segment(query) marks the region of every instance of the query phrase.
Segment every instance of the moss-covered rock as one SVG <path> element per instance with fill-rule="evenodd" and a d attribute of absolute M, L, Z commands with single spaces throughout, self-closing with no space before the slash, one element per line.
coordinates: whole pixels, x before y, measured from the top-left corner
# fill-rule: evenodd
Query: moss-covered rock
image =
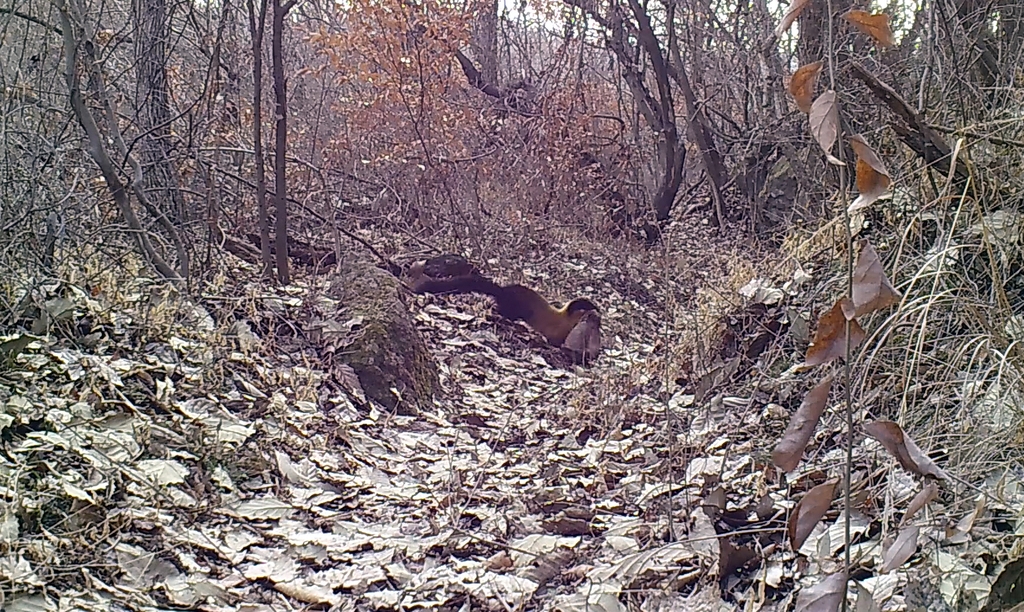
<path fill-rule="evenodd" d="M 330 284 L 330 297 L 338 301 L 344 318 L 359 321 L 352 328 L 346 345 L 336 352 L 336 358 L 352 367 L 367 398 L 404 414 L 410 414 L 430 403 L 440 387 L 434 359 L 414 325 L 405 301 L 404 289 L 396 277 L 384 270 L 365 262 L 351 262 L 343 265 Z"/>

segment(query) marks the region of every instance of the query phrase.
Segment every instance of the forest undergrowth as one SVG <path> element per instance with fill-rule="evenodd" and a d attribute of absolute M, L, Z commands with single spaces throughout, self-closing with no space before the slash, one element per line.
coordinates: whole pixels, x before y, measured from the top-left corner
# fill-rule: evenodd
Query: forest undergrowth
<path fill-rule="evenodd" d="M 815 319 L 840 281 L 842 254 L 828 228 L 789 237 L 781 251 L 716 238 L 707 225 L 689 221 L 669 230 L 662 253 L 629 247 L 617 252 L 568 232 L 547 237 L 563 250 L 487 260 L 489 272 L 507 282 L 524 280 L 551 296 L 591 295 L 602 304 L 606 351 L 592 368 L 557 368 L 517 329 L 492 319 L 486 298 L 410 298 L 408 306 L 438 363 L 444 395 L 430 411 L 402 417 L 326 385 L 316 343 L 277 342 L 281 321 L 298 329 L 323 290 L 319 277 L 306 275 L 280 291 L 251 280 L 256 270 L 225 253 L 211 282 L 187 297 L 129 270 L 114 272 L 101 254 L 26 293 L 10 278 L 4 298 L 46 325 L 3 338 L 4 470 L 10 483 L 5 508 L 5 609 L 278 609 L 287 601 L 339 609 L 453 608 L 467 604 L 496 609 L 788 609 L 829 574 L 843 541 L 842 510 L 824 510 L 797 551 L 790 550 L 793 494 L 836 473 L 844 461 L 838 405 L 829 404 L 800 468 L 784 477 L 767 460 L 811 381 L 797 366 Z M 903 303 L 865 326 L 885 337 L 857 358 L 857 418 L 893 418 L 957 484 L 930 498 L 918 541 L 891 540 L 915 491 L 910 475 L 870 437 L 855 447 L 853 532 L 859 596 L 891 610 L 921 602 L 1011 601 L 1019 503 L 1020 431 L 1014 317 L 978 294 L 949 252 L 916 253 L 907 237 L 884 245 Z M 1000 252 L 1009 218 L 988 216 L 987 252 Z M 975 223 L 950 234 L 977 235 Z"/>
<path fill-rule="evenodd" d="M 19 0 L 0 11 L 0 606 L 20 612 L 60 610 L 459 610 L 601 612 L 692 610 L 1018 612 L 1024 604 L 1024 429 L 1023 122 L 1024 4 L 1002 0 L 863 3 L 835 0 L 738 3 L 727 0 L 528 0 L 176 3 L 155 0 Z M 602 350 L 595 362 L 577 366 L 524 324 L 501 319 L 486 295 L 416 295 L 399 284 L 412 262 L 442 253 L 462 255 L 495 283 L 523 283 L 559 305 L 579 296 L 598 304 Z"/>

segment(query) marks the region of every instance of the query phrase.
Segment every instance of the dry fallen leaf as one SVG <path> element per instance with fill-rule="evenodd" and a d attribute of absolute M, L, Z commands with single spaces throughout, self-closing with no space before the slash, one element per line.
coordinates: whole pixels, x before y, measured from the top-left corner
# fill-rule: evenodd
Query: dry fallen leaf
<path fill-rule="evenodd" d="M 805 113 L 810 113 L 812 105 L 815 85 L 824 63 L 820 60 L 809 64 L 802 66 L 795 71 L 791 78 L 789 86 L 789 90 L 795 101 L 799 110 Z"/>
<path fill-rule="evenodd" d="M 854 307 L 854 316 L 861 317 L 899 302 L 902 296 L 891 284 L 885 273 L 884 269 L 877 253 L 867 239 L 860 241 L 860 250 L 853 276 L 852 298 Z"/>
<path fill-rule="evenodd" d="M 812 586 L 802 589 L 797 596 L 794 612 L 836 612 L 841 606 L 846 597 L 847 576 L 845 572 L 839 572 L 830 575 L 820 582 Z"/>
<path fill-rule="evenodd" d="M 901 527 L 914 517 L 915 515 L 929 503 L 937 498 L 938 494 L 938 485 L 934 482 L 928 482 L 922 489 L 911 501 L 900 522 Z"/>
<path fill-rule="evenodd" d="M 902 566 L 916 552 L 918 543 L 919 529 L 916 525 L 911 527 L 901 529 L 894 543 L 883 552 L 883 564 L 880 572 L 884 574 Z"/>
<path fill-rule="evenodd" d="M 950 544 L 963 544 L 969 542 L 969 534 L 978 518 L 982 515 L 986 506 L 986 499 L 984 495 L 979 495 L 976 501 L 975 507 L 973 511 L 962 518 L 953 530 L 947 534 L 945 543 Z"/>
<path fill-rule="evenodd" d="M 921 476 L 929 476 L 943 480 L 948 478 L 945 472 L 935 464 L 933 460 L 924 453 L 909 436 L 905 434 L 896 422 L 884 420 L 880 420 L 867 423 L 863 426 L 865 432 L 880 442 L 887 451 L 896 458 L 902 467 L 908 471 Z"/>
<path fill-rule="evenodd" d="M 826 405 L 833 378 L 830 374 L 806 394 L 798 409 L 792 416 L 786 431 L 778 443 L 772 455 L 773 463 L 785 472 L 789 472 L 795 469 Z"/>
<path fill-rule="evenodd" d="M 883 13 L 872 14 L 862 10 L 850 10 L 842 16 L 859 30 L 872 38 L 882 47 L 890 47 L 894 45 L 894 37 L 889 22 L 890 20 L 888 15 Z"/>
<path fill-rule="evenodd" d="M 849 311 L 853 307 L 845 297 L 838 300 L 831 310 L 820 317 L 816 331 L 811 345 L 806 351 L 804 363 L 804 367 L 812 367 L 830 362 L 845 355 L 845 324 L 847 317 L 844 313 L 844 308 Z M 866 338 L 866 333 L 856 320 L 852 319 L 850 323 L 850 336 L 851 352 Z"/>
<path fill-rule="evenodd" d="M 792 550 L 798 550 L 828 510 L 831 504 L 835 488 L 840 479 L 832 479 L 810 489 L 795 506 L 788 522 L 787 529 Z"/>
<path fill-rule="evenodd" d="M 857 594 L 856 604 L 854 608 L 855 612 L 881 612 L 879 605 L 875 601 L 870 591 L 859 582 L 854 581 Z"/>

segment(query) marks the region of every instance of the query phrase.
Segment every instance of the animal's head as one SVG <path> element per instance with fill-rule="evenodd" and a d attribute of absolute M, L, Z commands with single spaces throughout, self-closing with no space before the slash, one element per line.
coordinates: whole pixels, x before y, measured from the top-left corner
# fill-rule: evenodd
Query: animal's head
<path fill-rule="evenodd" d="M 571 301 L 566 307 L 566 312 L 570 314 L 582 313 L 592 311 L 598 311 L 598 308 L 589 300 L 585 298 L 578 298 Z"/>
<path fill-rule="evenodd" d="M 579 319 L 564 341 L 563 348 L 573 359 L 577 363 L 586 364 L 595 360 L 601 352 L 602 346 L 600 327 L 601 323 L 599 313 L 595 310 L 577 311 Z"/>

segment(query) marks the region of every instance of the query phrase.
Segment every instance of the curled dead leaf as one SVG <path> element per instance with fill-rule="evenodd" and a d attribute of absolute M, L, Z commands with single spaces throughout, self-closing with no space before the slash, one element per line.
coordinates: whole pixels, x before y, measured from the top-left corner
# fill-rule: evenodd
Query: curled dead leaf
<path fill-rule="evenodd" d="M 894 37 L 890 25 L 890 20 L 888 15 L 883 13 L 872 14 L 862 10 L 850 10 L 842 16 L 860 31 L 874 39 L 879 46 L 886 47 L 890 47 L 894 45 Z"/>
<path fill-rule="evenodd" d="M 883 162 L 874 150 L 870 146 L 862 135 L 858 134 L 853 134 L 848 139 L 854 152 L 858 159 L 863 159 L 873 170 L 889 178 L 890 175 Z"/>
<path fill-rule="evenodd" d="M 835 165 L 844 166 L 843 162 L 833 156 L 831 151 L 838 137 L 839 123 L 838 103 L 835 91 L 831 90 L 825 92 L 812 103 L 809 115 L 809 121 L 812 135 L 822 148 L 829 162 Z"/>
<path fill-rule="evenodd" d="M 797 105 L 798 109 L 805 113 L 810 113 L 812 105 L 815 85 L 824 63 L 820 60 L 815 62 L 802 66 L 795 71 L 791 78 L 789 85 L 789 91 L 793 97 Z"/>
<path fill-rule="evenodd" d="M 782 19 L 775 30 L 775 36 L 779 37 L 789 29 L 793 23 L 808 4 L 810 0 L 793 0 Z"/>
<path fill-rule="evenodd" d="M 913 556 L 917 549 L 919 533 L 919 528 L 915 526 L 900 529 L 896 541 L 883 552 L 883 564 L 880 572 L 884 574 L 900 567 Z"/>
<path fill-rule="evenodd" d="M 976 501 L 975 509 L 970 513 L 964 516 L 951 531 L 947 532 L 945 543 L 950 544 L 963 544 L 968 542 L 970 533 L 976 522 L 982 515 L 986 507 L 985 503 L 986 499 L 984 495 L 979 495 Z"/>
<path fill-rule="evenodd" d="M 854 307 L 854 316 L 859 317 L 898 303 L 902 298 L 901 294 L 893 287 L 885 273 L 884 269 L 877 253 L 869 241 L 865 239 L 860 241 L 860 250 L 853 276 L 852 298 Z"/>
<path fill-rule="evenodd" d="M 830 507 L 839 479 L 832 479 L 814 487 L 806 493 L 796 505 L 788 521 L 787 530 L 792 550 L 798 550 Z"/>
<path fill-rule="evenodd" d="M 792 415 L 787 429 L 774 450 L 772 456 L 773 463 L 785 472 L 789 472 L 795 469 L 799 463 L 801 457 L 826 405 L 833 378 L 830 374 L 807 393 L 796 412 Z"/>
<path fill-rule="evenodd" d="M 938 485 L 933 481 L 927 483 L 915 496 L 910 503 L 900 522 L 900 526 L 904 525 L 912 519 L 917 513 L 938 496 Z"/>
<path fill-rule="evenodd" d="M 812 586 L 801 589 L 797 596 L 794 612 L 835 612 L 839 610 L 846 598 L 847 576 L 845 572 L 839 572 L 827 576 L 820 582 Z"/>
<path fill-rule="evenodd" d="M 902 467 L 908 471 L 921 476 L 928 476 L 943 480 L 947 479 L 948 475 L 929 457 L 923 452 L 909 436 L 905 434 L 896 422 L 885 420 L 880 420 L 867 423 L 863 426 L 864 431 L 870 436 L 878 440 L 889 453 L 896 458 Z"/>
<path fill-rule="evenodd" d="M 837 301 L 831 310 L 821 316 L 811 345 L 806 352 L 803 366 L 812 367 L 830 362 L 845 355 L 845 326 L 847 319 L 843 309 L 849 311 L 854 308 L 848 299 L 844 297 Z M 851 352 L 866 338 L 866 333 L 856 320 L 852 319 L 850 323 L 850 336 Z"/>
<path fill-rule="evenodd" d="M 848 212 L 852 213 L 869 206 L 888 192 L 891 185 L 891 177 L 880 158 L 861 135 L 853 135 L 848 139 L 857 158 L 856 169 L 856 183 L 859 194 L 857 198 L 848 208 Z"/>
<path fill-rule="evenodd" d="M 855 587 L 857 594 L 856 604 L 854 608 L 855 612 L 881 612 L 881 608 L 874 600 L 870 591 L 859 582 L 854 581 Z"/>

